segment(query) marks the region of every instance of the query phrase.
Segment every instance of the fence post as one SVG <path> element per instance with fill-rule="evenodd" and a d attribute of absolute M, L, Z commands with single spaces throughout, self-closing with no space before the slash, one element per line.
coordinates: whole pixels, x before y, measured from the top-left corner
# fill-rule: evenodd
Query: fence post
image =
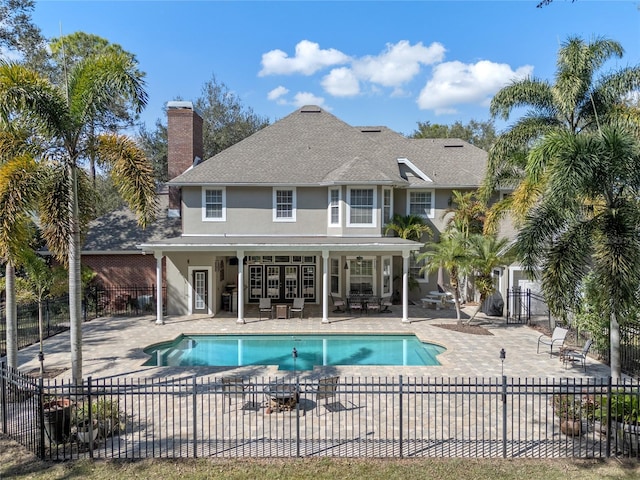
<path fill-rule="evenodd" d="M 607 430 L 606 439 L 606 458 L 609 458 L 611 455 L 611 445 L 612 427 L 611 422 L 612 418 L 611 407 L 612 381 L 612 378 L 611 376 L 608 377 L 607 394 L 607 415 L 606 426 Z"/>
<path fill-rule="evenodd" d="M 7 407 L 8 403 L 6 383 L 7 369 L 7 364 L 5 360 L 0 362 L 0 392 L 2 403 L 2 433 L 6 434 L 8 430 L 7 424 Z"/>
<path fill-rule="evenodd" d="M 192 379 L 193 403 L 193 444 L 194 458 L 197 458 L 197 378 L 194 372 Z"/>
<path fill-rule="evenodd" d="M 399 377 L 399 434 L 400 438 L 399 449 L 399 454 L 400 458 L 403 458 L 403 377 L 401 374 Z"/>
<path fill-rule="evenodd" d="M 299 398 L 300 390 L 299 377 L 300 376 L 296 375 L 296 384 L 295 391 L 298 398 L 296 402 L 296 457 L 299 458 L 300 456 L 300 441 L 301 443 L 300 434 L 300 405 Z"/>
<path fill-rule="evenodd" d="M 94 427 L 93 423 L 92 400 L 92 378 L 90 375 L 87 380 L 88 410 L 89 423 L 88 427 L 89 427 L 88 437 L 89 441 L 89 455 L 93 460 L 94 454 L 94 448 L 93 431 Z"/>
<path fill-rule="evenodd" d="M 38 393 L 37 397 L 38 401 L 37 407 L 39 424 L 39 431 L 40 453 L 40 458 L 44 460 L 46 459 L 45 446 L 45 438 L 44 415 L 44 394 L 43 379 L 41 375 L 38 382 Z"/>
<path fill-rule="evenodd" d="M 503 458 L 507 458 L 507 379 L 506 375 L 502 375 L 502 400 L 503 406 L 502 411 L 502 430 L 503 452 Z"/>

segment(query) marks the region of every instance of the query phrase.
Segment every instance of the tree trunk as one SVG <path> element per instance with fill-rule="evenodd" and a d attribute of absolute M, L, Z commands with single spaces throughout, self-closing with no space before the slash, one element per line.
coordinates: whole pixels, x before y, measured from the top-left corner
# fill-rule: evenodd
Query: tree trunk
<path fill-rule="evenodd" d="M 486 298 L 481 294 L 480 297 L 479 303 L 477 307 L 470 318 L 467 322 L 467 324 L 470 324 L 474 319 L 481 309 Z"/>
<path fill-rule="evenodd" d="M 610 318 L 610 366 L 611 376 L 613 380 L 619 380 L 621 377 L 620 343 L 620 329 L 615 312 L 612 312 Z"/>
<path fill-rule="evenodd" d="M 70 209 L 70 220 L 71 228 L 69 242 L 69 298 L 70 326 L 71 357 L 72 377 L 76 385 L 82 385 L 82 323 L 81 300 L 81 282 L 80 267 L 81 263 L 80 252 L 79 214 L 78 201 L 77 173 L 75 162 L 71 161 L 69 165 L 71 182 Z"/>
<path fill-rule="evenodd" d="M 16 368 L 18 367 L 17 314 L 16 296 L 15 287 L 15 268 L 12 261 L 8 261 L 6 265 L 6 284 L 5 288 L 6 306 L 6 347 L 7 363 L 9 367 Z"/>

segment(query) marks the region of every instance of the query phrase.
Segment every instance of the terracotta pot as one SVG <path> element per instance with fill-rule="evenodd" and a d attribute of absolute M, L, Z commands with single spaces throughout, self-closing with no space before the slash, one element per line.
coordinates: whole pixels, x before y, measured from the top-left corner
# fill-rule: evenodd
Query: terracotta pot
<path fill-rule="evenodd" d="M 568 436 L 580 436 L 582 433 L 582 423 L 580 420 L 566 419 L 562 419 L 560 423 L 560 429 L 562 433 Z"/>

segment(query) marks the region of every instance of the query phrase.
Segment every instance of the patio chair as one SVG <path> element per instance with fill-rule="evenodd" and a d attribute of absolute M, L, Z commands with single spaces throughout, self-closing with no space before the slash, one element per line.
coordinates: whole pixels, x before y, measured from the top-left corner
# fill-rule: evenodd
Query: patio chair
<path fill-rule="evenodd" d="M 333 376 L 329 377 L 320 378 L 316 386 L 306 389 L 305 392 L 312 393 L 315 397 L 316 403 L 320 406 L 318 402 L 320 400 L 325 400 L 324 407 L 333 412 L 337 408 L 331 408 L 328 402 L 329 398 L 335 398 L 337 394 L 338 383 L 340 378 L 339 376 Z M 319 407 L 316 411 L 319 416 Z"/>
<path fill-rule="evenodd" d="M 330 297 L 333 305 L 335 307 L 334 312 L 335 313 L 344 313 L 346 306 L 346 302 L 341 298 L 334 298 L 333 294 L 330 293 Z"/>
<path fill-rule="evenodd" d="M 561 348 L 564 343 L 568 332 L 568 330 L 560 327 L 555 327 L 552 334 L 550 338 L 546 335 L 540 335 L 538 342 L 537 349 L 537 353 L 539 353 L 540 344 L 550 346 L 550 356 L 552 355 L 554 346 L 557 345 Z"/>
<path fill-rule="evenodd" d="M 261 298 L 259 302 L 259 308 L 260 320 L 262 319 L 262 315 L 263 313 L 267 313 L 269 314 L 269 318 L 272 319 L 273 317 L 273 308 L 271 302 L 271 298 Z"/>
<path fill-rule="evenodd" d="M 362 299 L 358 296 L 351 298 L 348 299 L 348 311 L 352 314 L 354 310 L 358 312 L 362 312 L 363 308 L 363 304 Z"/>
<path fill-rule="evenodd" d="M 366 302 L 365 308 L 367 312 L 367 314 L 370 312 L 375 312 L 379 313 L 381 311 L 381 307 L 380 300 L 377 298 L 369 298 Z"/>
<path fill-rule="evenodd" d="M 586 341 L 582 351 L 568 350 L 562 352 L 561 354 L 563 362 L 566 368 L 567 364 L 571 362 L 579 362 L 582 366 L 586 373 L 586 358 L 590 348 L 593 342 L 594 341 L 590 339 Z"/>
<path fill-rule="evenodd" d="M 222 377 L 221 382 L 223 394 L 223 415 L 225 412 L 225 406 L 227 402 L 230 410 L 232 400 L 240 400 L 242 404 L 240 408 L 245 414 L 247 410 L 258 410 L 259 407 L 256 401 L 254 386 L 242 377 L 236 376 L 231 376 L 229 377 Z M 250 400 L 246 402 L 247 396 L 250 396 Z"/>
<path fill-rule="evenodd" d="M 289 310 L 290 314 L 290 318 L 292 313 L 299 313 L 302 320 L 303 316 L 305 300 L 304 298 L 294 298 L 293 303 Z"/>

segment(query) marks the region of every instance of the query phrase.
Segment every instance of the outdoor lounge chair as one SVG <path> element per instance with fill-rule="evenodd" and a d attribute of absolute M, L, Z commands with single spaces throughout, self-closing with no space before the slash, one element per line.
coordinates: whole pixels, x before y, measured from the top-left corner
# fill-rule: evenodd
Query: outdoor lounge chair
<path fill-rule="evenodd" d="M 268 313 L 270 319 L 273 318 L 273 308 L 271 302 L 271 298 L 261 298 L 259 304 L 260 321 L 262 318 L 262 314 L 264 313 Z"/>
<path fill-rule="evenodd" d="M 333 294 L 329 294 L 332 301 L 332 303 L 335 309 L 334 308 L 334 313 L 342 313 L 345 311 L 346 303 L 342 298 L 334 298 Z"/>
<path fill-rule="evenodd" d="M 325 402 L 324 407 L 331 411 L 336 410 L 329 407 L 332 405 L 328 403 L 328 399 L 336 397 L 339 379 L 339 376 L 334 376 L 330 377 L 319 378 L 318 385 L 305 391 L 315 395 L 316 403 L 319 405 L 318 401 L 324 399 Z M 317 410 L 317 415 L 319 415 L 319 408 Z"/>
<path fill-rule="evenodd" d="M 586 358 L 589 350 L 593 342 L 594 341 L 590 339 L 586 341 L 582 351 L 568 350 L 562 352 L 561 355 L 562 360 L 565 366 L 566 367 L 569 362 L 579 362 L 582 366 L 586 373 Z"/>
<path fill-rule="evenodd" d="M 225 412 L 225 405 L 228 401 L 229 408 L 230 410 L 232 399 L 240 400 L 241 404 L 240 408 L 244 413 L 248 410 L 258 410 L 258 406 L 255 397 L 255 392 L 253 386 L 246 380 L 241 377 L 234 376 L 230 377 L 223 377 L 221 380 L 223 395 L 223 402 L 222 411 Z M 246 396 L 251 396 L 251 401 L 246 401 Z"/>
<path fill-rule="evenodd" d="M 555 327 L 552 334 L 551 339 L 546 335 L 540 335 L 538 340 L 537 353 L 539 353 L 539 349 L 541 344 L 550 346 L 550 356 L 552 355 L 554 346 L 562 347 L 568 332 L 568 330 L 560 327 Z"/>
<path fill-rule="evenodd" d="M 300 318 L 303 318 L 303 316 L 305 300 L 304 298 L 294 298 L 293 303 L 293 304 L 290 308 L 290 315 L 289 315 L 291 318 L 291 314 L 295 313 L 299 313 L 300 314 Z"/>

